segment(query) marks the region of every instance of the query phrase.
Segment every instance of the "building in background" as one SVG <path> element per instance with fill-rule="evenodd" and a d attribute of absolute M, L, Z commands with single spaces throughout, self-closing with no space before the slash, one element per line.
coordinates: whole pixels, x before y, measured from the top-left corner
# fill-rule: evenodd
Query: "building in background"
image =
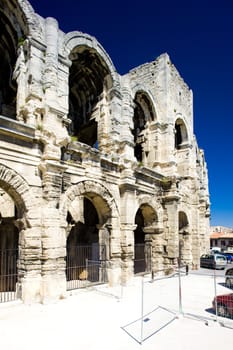
<path fill-rule="evenodd" d="M 233 229 L 231 228 L 220 226 L 211 226 L 210 229 L 211 234 L 210 235 L 210 248 L 215 247 L 216 247 L 220 248 L 222 252 L 226 251 L 230 251 L 233 252 Z"/>
<path fill-rule="evenodd" d="M 95 38 L 78 31 L 63 34 L 54 18 L 43 18 L 35 13 L 29 2 L 25 0 L 0 1 L 0 20 L 1 30 L 0 55 L 1 59 L 0 78 L 0 208 L 1 215 L 0 236 L 1 265 L 0 284 L 2 293 L 11 292 L 25 302 L 44 302 L 65 297 L 67 290 L 96 282 L 107 281 L 111 285 L 126 283 L 137 273 L 155 271 L 176 266 L 178 261 L 191 267 L 199 267 L 199 258 L 209 247 L 209 198 L 207 169 L 203 151 L 199 149 L 193 130 L 193 101 L 192 92 L 183 80 L 165 52 L 154 61 L 141 65 L 122 76 L 117 72 L 108 54 Z"/>

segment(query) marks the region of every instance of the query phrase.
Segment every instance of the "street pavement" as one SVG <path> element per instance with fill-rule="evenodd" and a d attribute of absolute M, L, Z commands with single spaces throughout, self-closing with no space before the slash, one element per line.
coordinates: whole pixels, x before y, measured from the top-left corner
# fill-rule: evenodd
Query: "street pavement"
<path fill-rule="evenodd" d="M 174 350 L 200 350 L 205 349 L 218 350 L 223 347 L 228 348 L 232 346 L 233 334 L 233 320 L 219 318 L 212 312 L 212 301 L 215 293 L 228 293 L 232 292 L 224 286 L 224 276 L 205 275 L 191 272 L 187 275 L 180 276 L 176 275 L 168 278 L 158 277 L 151 281 L 150 277 L 134 277 L 128 286 L 111 288 L 105 285 L 70 292 L 66 298 L 55 303 L 43 305 L 41 304 L 25 305 L 18 301 L 0 305 L 0 334 L 1 350 L 42 350 L 56 349 L 121 350 L 133 350 L 137 349 L 154 350 L 164 350 L 170 348 Z"/>

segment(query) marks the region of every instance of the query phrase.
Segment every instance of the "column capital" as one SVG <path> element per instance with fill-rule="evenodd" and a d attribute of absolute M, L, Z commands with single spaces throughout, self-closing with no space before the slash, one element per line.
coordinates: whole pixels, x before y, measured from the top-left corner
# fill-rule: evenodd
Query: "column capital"
<path fill-rule="evenodd" d="M 162 226 L 160 226 L 157 224 L 153 225 L 147 226 L 143 228 L 143 232 L 146 234 L 159 234 L 163 233 L 164 230 Z"/>
<path fill-rule="evenodd" d="M 121 224 L 121 230 L 130 231 L 134 231 L 137 227 L 137 225 L 135 224 L 130 224 L 124 223 L 126 224 Z"/>

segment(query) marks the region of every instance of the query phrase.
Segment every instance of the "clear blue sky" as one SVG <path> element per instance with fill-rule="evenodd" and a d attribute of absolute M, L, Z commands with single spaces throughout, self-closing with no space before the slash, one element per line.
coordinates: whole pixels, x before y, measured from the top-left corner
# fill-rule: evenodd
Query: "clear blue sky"
<path fill-rule="evenodd" d="M 183 78 L 193 91 L 194 97 L 194 127 L 199 146 L 204 149 L 209 173 L 209 184 L 211 207 L 211 225 L 219 225 L 233 227 L 233 157 L 232 137 L 233 131 L 233 114 L 232 110 L 233 100 L 233 0 L 210 1 L 206 0 L 185 1 L 159 0 L 127 0 L 110 1 L 104 0 L 58 0 L 31 0 L 31 4 L 37 13 L 44 17 L 54 17 L 58 20 L 60 28 L 65 32 L 76 30 L 87 33 L 95 37 L 100 42 L 111 58 L 118 72 L 122 74 L 139 65 L 153 60 L 162 53 L 167 52 Z"/>

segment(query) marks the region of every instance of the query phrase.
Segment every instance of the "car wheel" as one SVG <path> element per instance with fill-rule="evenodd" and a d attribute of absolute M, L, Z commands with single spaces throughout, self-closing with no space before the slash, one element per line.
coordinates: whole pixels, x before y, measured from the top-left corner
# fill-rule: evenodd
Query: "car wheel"
<path fill-rule="evenodd" d="M 233 287 L 232 286 L 232 282 L 230 278 L 227 278 L 226 281 L 226 286 L 229 288 Z"/>
<path fill-rule="evenodd" d="M 227 315 L 227 309 L 225 305 L 219 304 L 217 306 L 217 313 L 219 316 L 226 317 Z"/>

